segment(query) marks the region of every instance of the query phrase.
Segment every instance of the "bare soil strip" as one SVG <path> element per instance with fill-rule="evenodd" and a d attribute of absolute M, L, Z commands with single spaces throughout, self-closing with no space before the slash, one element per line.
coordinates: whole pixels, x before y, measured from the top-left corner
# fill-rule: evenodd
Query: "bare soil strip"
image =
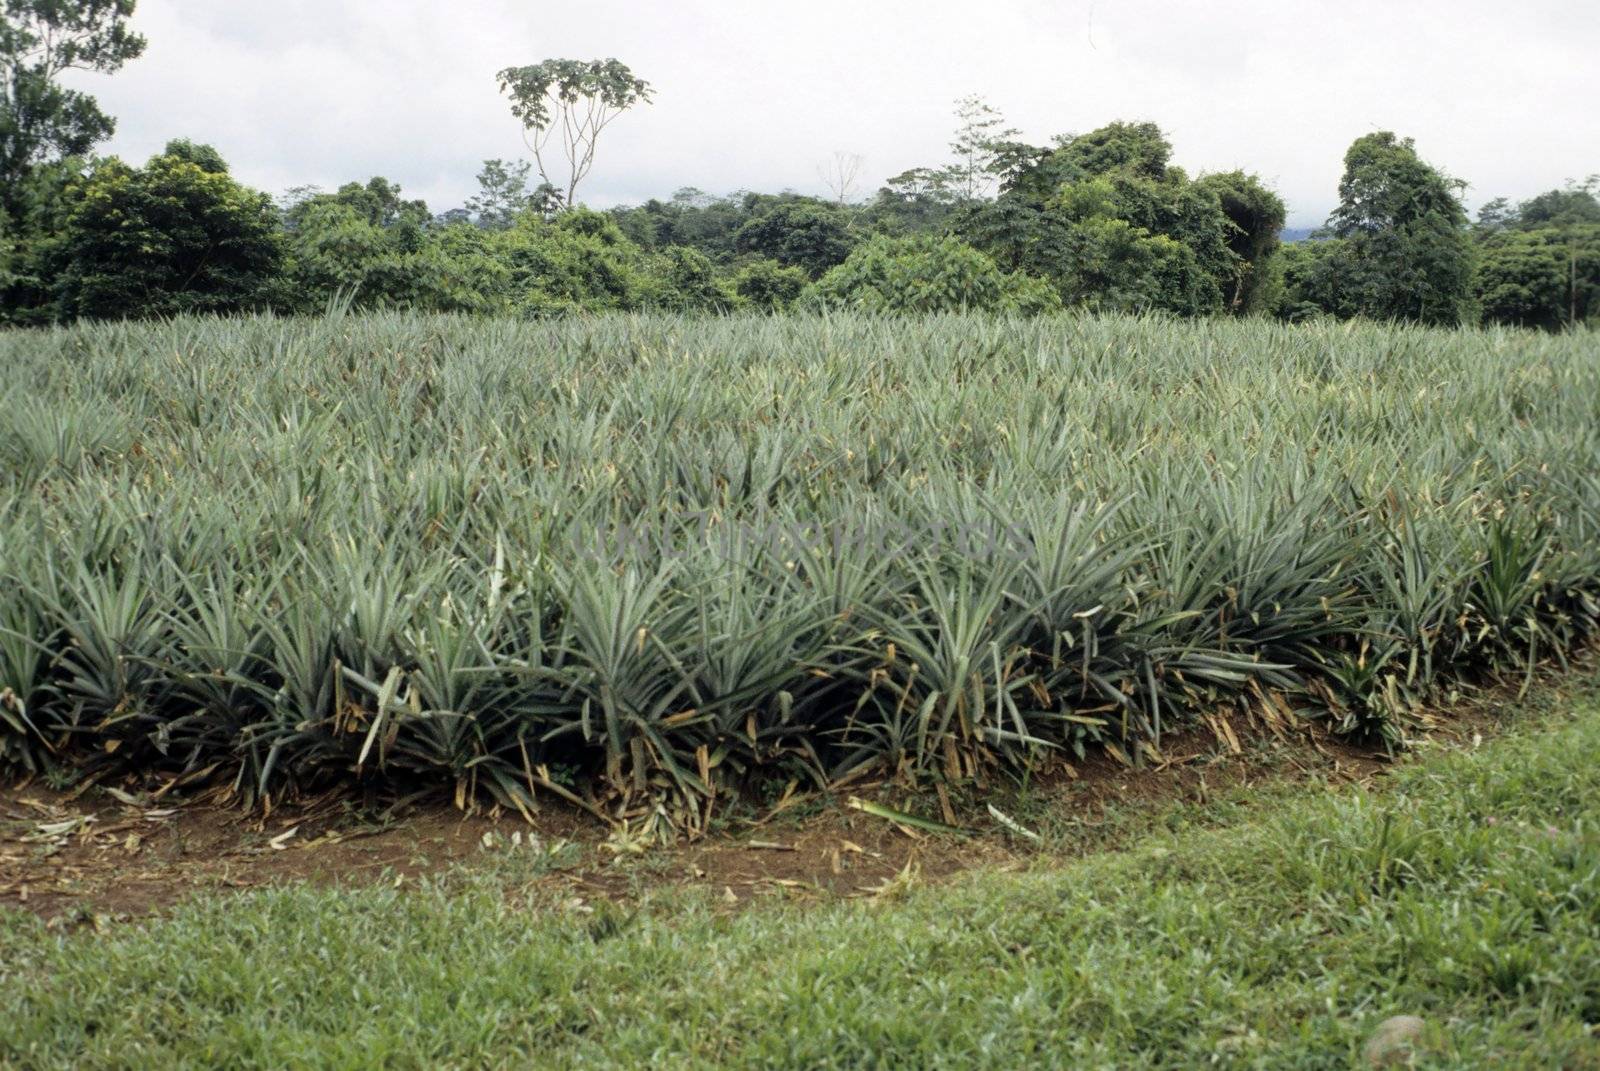
<path fill-rule="evenodd" d="M 954 798 L 881 784 L 854 785 L 836 795 L 799 797 L 778 811 L 729 817 L 713 835 L 678 845 L 647 844 L 603 827 L 591 816 L 560 803 L 548 805 L 529 822 L 507 811 L 457 811 L 445 797 L 378 810 L 338 796 L 254 813 L 197 797 L 156 799 L 140 785 L 99 785 L 69 794 L 35 782 L 0 786 L 0 907 L 21 908 L 62 925 L 97 924 L 149 916 L 195 894 L 305 881 L 324 885 L 414 882 L 462 867 L 493 867 L 522 892 L 567 899 L 626 900 L 659 885 L 704 886 L 733 906 L 772 895 L 834 897 L 875 895 L 906 879 L 937 879 L 977 867 L 1018 869 L 1111 848 L 1141 820 L 1185 804 L 1201 807 L 1224 793 L 1238 803 L 1246 790 L 1298 784 L 1311 791 L 1373 781 L 1395 760 L 1380 749 L 1350 743 L 1308 725 L 1267 727 L 1241 718 L 1217 719 L 1165 739 L 1160 761 L 1133 768 L 1102 752 L 1072 766 L 1060 765 L 1031 786 L 1025 803 L 1009 782 Z M 1522 702 L 1509 686 L 1480 692 L 1443 716 L 1429 717 L 1414 746 L 1472 746 L 1511 723 Z M 845 805 L 851 795 L 931 818 L 956 818 L 972 830 L 969 836 L 938 835 Z M 991 816 L 986 805 L 1051 819 L 1052 832 L 1036 843 Z M 1559 689 L 1562 678 L 1552 671 L 1540 689 Z M 1593 669 L 1592 650 L 1577 673 Z"/>

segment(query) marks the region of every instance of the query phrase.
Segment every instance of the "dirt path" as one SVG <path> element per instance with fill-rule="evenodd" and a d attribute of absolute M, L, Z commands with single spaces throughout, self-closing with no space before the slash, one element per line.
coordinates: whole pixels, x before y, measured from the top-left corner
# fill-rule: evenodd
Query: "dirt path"
<path fill-rule="evenodd" d="M 1010 783 L 950 800 L 881 785 L 857 785 L 833 796 L 794 797 L 780 812 L 730 817 L 710 837 L 668 847 L 640 844 L 568 806 L 546 806 L 531 824 L 510 813 L 462 814 L 444 800 L 364 812 L 342 797 L 276 809 L 268 816 L 198 799 L 155 799 L 135 785 L 95 786 L 75 795 L 51 790 L 39 783 L 0 786 L 0 907 L 29 910 L 59 925 L 95 924 L 150 915 L 198 892 L 255 888 L 286 882 L 403 884 L 465 868 L 488 868 L 511 884 L 562 897 L 618 900 L 664 884 L 705 886 L 731 904 L 771 895 L 851 896 L 875 894 L 909 879 L 936 879 L 977 866 L 1021 868 L 1111 846 L 1140 822 L 1184 804 L 1203 805 L 1219 795 L 1270 783 L 1305 782 L 1334 785 L 1378 778 L 1391 760 L 1379 750 L 1354 746 L 1310 729 L 1241 718 L 1223 719 L 1166 739 L 1160 758 L 1135 769 L 1104 753 L 1072 767 L 1062 765 L 1021 793 Z M 1457 746 L 1495 733 L 1516 703 L 1510 692 L 1492 692 L 1462 705 L 1425 736 L 1429 746 Z M 966 837 L 931 834 L 845 806 L 849 793 L 934 819 L 959 816 L 974 832 Z M 1039 841 L 1009 830 L 987 810 L 991 802 L 1020 825 L 1034 825 Z"/>

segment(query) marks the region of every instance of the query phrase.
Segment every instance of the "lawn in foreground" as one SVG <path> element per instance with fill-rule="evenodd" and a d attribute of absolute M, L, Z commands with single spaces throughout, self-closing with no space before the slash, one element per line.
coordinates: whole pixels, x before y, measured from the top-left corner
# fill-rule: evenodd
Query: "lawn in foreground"
<path fill-rule="evenodd" d="M 638 906 L 590 914 L 556 907 L 515 907 L 494 882 L 467 879 L 424 890 L 375 888 L 353 893 L 298 889 L 200 899 L 155 922 L 63 936 L 22 915 L 0 919 L 0 1067 L 375 1067 L 752 1066 L 811 1067 L 1360 1066 L 1362 1045 L 1379 1020 L 1406 1012 L 1428 1020 L 1420 1066 L 1600 1066 L 1600 685 L 1590 673 L 1536 704 L 1515 732 L 1468 752 L 1438 754 L 1405 766 L 1376 791 L 1302 791 L 1240 823 L 1147 836 L 1126 850 L 1019 875 L 988 873 L 870 903 L 796 903 L 729 912 L 712 900 L 667 894 Z"/>

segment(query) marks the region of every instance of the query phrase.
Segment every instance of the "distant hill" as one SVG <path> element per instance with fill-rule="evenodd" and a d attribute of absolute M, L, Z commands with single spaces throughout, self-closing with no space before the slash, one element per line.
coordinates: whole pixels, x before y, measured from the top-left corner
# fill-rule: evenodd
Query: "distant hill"
<path fill-rule="evenodd" d="M 1281 233 L 1281 240 L 1286 243 L 1298 242 L 1310 239 L 1315 228 L 1308 228 L 1285 228 Z"/>

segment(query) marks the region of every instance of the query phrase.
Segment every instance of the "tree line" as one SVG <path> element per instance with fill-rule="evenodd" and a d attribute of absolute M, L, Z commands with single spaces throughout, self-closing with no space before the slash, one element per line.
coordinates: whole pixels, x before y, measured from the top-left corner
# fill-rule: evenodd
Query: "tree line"
<path fill-rule="evenodd" d="M 948 160 L 895 175 L 868 199 L 849 188 L 859 159 L 838 156 L 831 197 L 745 192 L 716 197 L 694 189 L 603 213 L 581 206 L 576 192 L 595 164 L 601 133 L 622 113 L 649 100 L 653 89 L 617 60 L 557 60 L 499 71 L 498 80 L 525 132 L 533 162 L 486 160 L 468 203 L 438 214 L 383 176 L 325 191 L 305 186 L 275 198 L 239 183 L 215 148 L 179 138 L 142 165 L 90 154 L 115 128 L 90 96 L 60 86 L 67 69 L 113 71 L 141 54 L 145 41 L 128 27 L 136 0 L 2 0 L 0 43 L 0 322 L 23 324 L 256 310 L 315 313 L 335 305 L 523 315 L 619 309 L 720 310 L 839 306 L 896 312 L 959 309 L 1040 312 L 1066 308 L 1201 316 L 1358 317 L 1440 324 L 1487 322 L 1556 329 L 1600 316 L 1600 178 L 1513 204 L 1497 199 L 1468 221 L 1460 182 L 1424 161 L 1411 141 L 1386 131 L 1359 137 L 1346 153 L 1337 209 L 1310 241 L 1284 243 L 1285 203 L 1257 177 L 1242 170 L 1193 176 L 1171 162 L 1172 145 L 1153 122 L 1118 122 L 1041 146 L 1025 142 L 978 96 L 959 100 Z"/>

